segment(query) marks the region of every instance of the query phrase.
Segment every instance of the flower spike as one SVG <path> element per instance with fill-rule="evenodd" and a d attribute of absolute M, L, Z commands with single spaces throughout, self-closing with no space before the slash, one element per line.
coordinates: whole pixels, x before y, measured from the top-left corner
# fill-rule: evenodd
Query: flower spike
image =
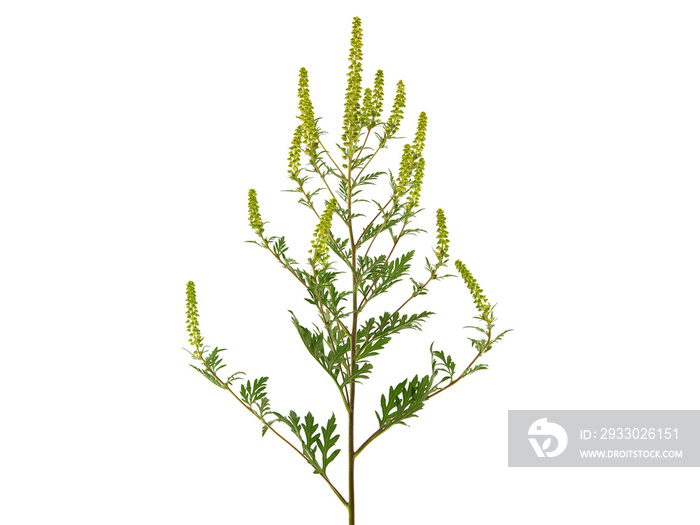
<path fill-rule="evenodd" d="M 389 138 L 393 136 L 398 130 L 403 117 L 403 110 L 405 107 L 406 102 L 405 87 L 402 81 L 397 82 L 397 90 L 391 114 L 387 124 L 386 136 Z"/>
<path fill-rule="evenodd" d="M 249 189 L 249 201 L 248 205 L 249 211 L 249 224 L 258 235 L 262 236 L 264 232 L 263 224 L 259 210 L 256 191 L 253 189 Z"/>
<path fill-rule="evenodd" d="M 425 112 L 421 112 L 419 116 L 418 125 L 412 149 L 413 149 L 415 162 L 413 166 L 415 172 L 413 180 L 411 184 L 411 193 L 409 200 L 412 207 L 418 205 L 425 167 L 425 162 L 422 153 L 425 145 L 427 124 L 427 116 Z"/>
<path fill-rule="evenodd" d="M 195 288 L 193 281 L 189 281 L 187 284 L 187 329 L 190 335 L 189 343 L 197 348 L 198 351 L 201 346 L 203 339 L 199 328 L 198 319 L 198 313 Z"/>
<path fill-rule="evenodd" d="M 425 112 L 421 112 L 419 116 L 417 131 L 415 137 L 413 147 L 415 151 L 419 154 L 421 154 L 423 150 L 425 145 L 427 124 L 427 116 Z"/>
<path fill-rule="evenodd" d="M 484 296 L 483 291 L 473 276 L 460 260 L 455 261 L 455 266 L 462 276 L 470 291 L 477 309 L 481 312 L 484 317 L 488 312 L 490 310 L 490 306 L 486 297 Z"/>
<path fill-rule="evenodd" d="M 312 249 L 308 252 L 313 254 L 312 262 L 324 264 L 328 261 L 328 238 L 330 233 L 332 218 L 333 214 L 337 207 L 337 200 L 334 198 L 327 202 L 326 208 L 314 233 L 312 243 Z"/>
<path fill-rule="evenodd" d="M 342 139 L 347 148 L 350 148 L 355 141 L 359 137 L 361 126 L 361 112 L 360 108 L 361 86 L 362 58 L 362 36 L 361 21 L 359 17 L 354 16 L 349 60 L 350 64 L 348 74 L 348 85 L 346 91 L 346 100 L 343 124 L 343 132 Z"/>
<path fill-rule="evenodd" d="M 398 184 L 398 188 L 397 192 L 399 197 L 403 196 L 407 190 L 408 185 L 413 167 L 413 153 L 409 144 L 405 144 L 399 169 Z"/>
<path fill-rule="evenodd" d="M 444 212 L 442 209 L 437 209 L 437 257 L 440 262 L 448 260 L 448 253 L 449 241 Z"/>
<path fill-rule="evenodd" d="M 373 103 L 373 113 L 372 117 L 375 119 L 377 124 L 381 122 L 381 114 L 382 110 L 384 93 L 383 89 L 384 81 L 383 70 L 378 70 L 375 76 L 374 88 L 372 101 Z"/>
<path fill-rule="evenodd" d="M 303 132 L 303 138 L 306 145 L 313 150 L 316 146 L 317 132 L 313 106 L 310 99 L 308 76 L 306 69 L 302 67 L 299 73 L 299 86 L 298 90 L 300 117 L 299 117 L 302 122 Z"/>
<path fill-rule="evenodd" d="M 303 125 L 299 125 L 296 129 L 293 136 L 292 144 L 289 149 L 289 155 L 288 159 L 289 163 L 289 168 L 288 172 L 292 180 L 296 182 L 298 181 L 298 177 L 301 167 L 301 145 L 303 129 Z"/>

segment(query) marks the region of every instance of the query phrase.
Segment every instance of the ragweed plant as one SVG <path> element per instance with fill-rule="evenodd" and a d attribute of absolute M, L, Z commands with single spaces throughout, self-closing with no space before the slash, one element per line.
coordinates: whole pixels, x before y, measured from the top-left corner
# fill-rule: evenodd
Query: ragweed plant
<path fill-rule="evenodd" d="M 418 415 L 426 402 L 471 374 L 488 367 L 478 361 L 507 331 L 494 335 L 494 309 L 473 276 L 460 259 L 454 265 L 464 281 L 478 311 L 476 329 L 482 336 L 469 339 L 476 354 L 466 367 L 459 367 L 452 356 L 430 345 L 431 369 L 427 374 L 404 379 L 381 396 L 376 414 L 377 428 L 370 436 L 358 439 L 355 430 L 356 390 L 372 374 L 372 357 L 378 355 L 398 332 L 420 328 L 434 312 L 404 313 L 411 300 L 427 293 L 429 283 L 453 276 L 442 271 L 449 263 L 449 239 L 444 210 L 437 209 L 435 261 L 426 258 L 427 277 L 421 282 L 411 278 L 413 292 L 399 299 L 395 308 L 374 318 L 364 314 L 369 303 L 407 277 L 416 250 L 393 256 L 403 237 L 426 231 L 408 227 L 418 213 L 425 166 L 423 155 L 428 121 L 426 113 L 420 113 L 413 142 L 404 145 L 397 178 L 389 171 L 370 172 L 366 169 L 399 130 L 406 101 L 404 84 L 399 80 L 388 120 L 382 120 L 384 73 L 378 70 L 372 87 L 362 90 L 362 34 L 360 18 L 353 19 L 347 86 L 339 156 L 336 160 L 324 144 L 310 96 L 308 72 L 303 68 L 299 71 L 299 124 L 294 131 L 289 154 L 288 172 L 293 191 L 300 194 L 299 202 L 314 214 L 318 224 L 311 239 L 307 266 L 289 258 L 285 237 L 266 234 L 256 191 L 251 188 L 248 195 L 249 224 L 258 239 L 249 241 L 267 250 L 303 286 L 320 317 L 321 328 L 308 329 L 290 310 L 292 321 L 304 346 L 334 383 L 348 420 L 348 434 L 345 441 L 348 473 L 347 494 L 343 494 L 328 477 L 327 467 L 341 453 L 335 413 L 322 426 L 310 411 L 303 416 L 292 410 L 284 413 L 273 410 L 267 392 L 268 376 L 246 381 L 243 371 L 224 377 L 221 353 L 226 349 L 205 347 L 200 330 L 194 282 L 187 283 L 187 326 L 193 351 L 188 351 L 199 366 L 190 365 L 216 386 L 227 391 L 262 423 L 262 435 L 270 431 L 296 451 L 328 485 L 347 510 L 350 524 L 355 524 L 355 462 L 366 447 L 392 427 Z M 368 186 L 374 185 L 382 178 L 388 178 L 391 194 L 385 203 L 358 197 Z M 370 253 L 377 238 L 391 238 L 389 254 Z M 373 203 L 377 214 L 369 221 L 359 210 Z M 351 289 L 342 289 L 338 277 L 342 273 L 350 274 Z M 372 134 L 376 140 L 374 147 L 369 146 Z M 321 184 L 312 189 L 312 179 Z"/>

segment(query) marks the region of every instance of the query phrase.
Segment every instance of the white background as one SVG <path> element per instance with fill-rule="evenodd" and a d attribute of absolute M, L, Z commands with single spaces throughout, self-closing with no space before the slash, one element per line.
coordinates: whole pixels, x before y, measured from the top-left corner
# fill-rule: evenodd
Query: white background
<path fill-rule="evenodd" d="M 0 9 L 1 342 L 0 521 L 8 524 L 71 523 L 346 523 L 345 509 L 303 460 L 272 434 L 260 439 L 260 425 L 232 399 L 188 367 L 184 285 L 196 281 L 202 330 L 207 343 L 226 347 L 227 370 L 268 376 L 273 409 L 345 417 L 327 377 L 306 352 L 289 319 L 289 308 L 310 325 L 313 317 L 302 288 L 266 251 L 244 241 L 254 238 L 247 221 L 247 190 L 256 187 L 269 234 L 286 234 L 292 255 L 304 261 L 315 222 L 288 190 L 287 155 L 297 116 L 297 73 L 302 65 L 309 70 L 312 101 L 329 145 L 339 141 L 352 16 L 363 18 L 365 86 L 384 69 L 387 116 L 399 78 L 407 84 L 407 112 L 400 134 L 412 140 L 419 111 L 429 114 L 421 225 L 428 233 L 404 241 L 422 254 L 411 275 L 424 278 L 423 258 L 434 244 L 434 212 L 441 206 L 447 215 L 452 259 L 463 259 L 497 308 L 500 329 L 515 329 L 484 360 L 490 367 L 430 401 L 410 428 L 393 428 L 368 448 L 357 461 L 358 524 L 405 523 L 697 523 L 697 468 L 521 469 L 507 468 L 507 410 L 512 409 L 698 409 L 700 255 L 697 246 L 700 119 L 700 7 L 693 1 L 549 1 L 417 2 L 183 2 L 2 2 Z M 430 341 L 465 365 L 473 355 L 464 329 L 474 312 L 466 287 L 455 278 L 438 282 L 407 311 L 436 311 L 423 332 L 404 332 L 377 358 L 373 381 L 358 392 L 360 437 L 372 433 L 379 394 L 408 375 L 428 373 Z M 397 171 L 402 139 L 376 158 L 376 168 Z M 344 452 L 328 472 L 344 493 Z M 386 197 L 386 180 L 372 195 Z"/>

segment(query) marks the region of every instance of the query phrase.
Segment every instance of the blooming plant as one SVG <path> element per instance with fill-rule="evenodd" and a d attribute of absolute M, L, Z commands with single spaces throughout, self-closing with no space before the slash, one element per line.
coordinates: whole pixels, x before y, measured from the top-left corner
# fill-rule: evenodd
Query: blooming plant
<path fill-rule="evenodd" d="M 270 431 L 296 451 L 328 485 L 347 510 L 350 525 L 355 524 L 355 460 L 369 444 L 392 427 L 418 415 L 426 402 L 471 374 L 488 367 L 476 361 L 507 333 L 494 334 L 494 309 L 462 260 L 455 261 L 455 266 L 468 288 L 477 309 L 477 326 L 465 327 L 477 330 L 481 338 L 469 338 L 476 354 L 466 368 L 459 368 L 451 356 L 430 347 L 432 368 L 429 374 L 404 379 L 380 398 L 375 432 L 361 440 L 355 433 L 356 389 L 372 374 L 372 360 L 391 340 L 393 336 L 404 330 L 418 329 L 433 312 L 403 313 L 415 297 L 426 294 L 429 283 L 456 275 L 440 274 L 449 262 L 449 243 L 444 210 L 436 210 L 437 237 L 433 263 L 426 257 L 427 277 L 422 283 L 411 278 L 412 292 L 397 302 L 397 307 L 374 318 L 364 314 L 369 303 L 407 277 L 415 250 L 393 256 L 402 238 L 425 230 L 408 228 L 418 212 L 425 165 L 423 154 L 428 116 L 420 114 L 414 141 L 404 145 L 397 178 L 390 172 L 368 172 L 367 167 L 399 130 L 406 101 L 403 81 L 398 82 L 389 119 L 382 120 L 384 71 L 376 71 L 373 88 L 361 89 L 362 55 L 361 19 L 353 18 L 348 82 L 339 157 L 337 162 L 325 146 L 311 100 L 307 72 L 303 67 L 299 74 L 299 120 L 289 152 L 289 177 L 300 201 L 318 220 L 305 267 L 289 257 L 285 237 L 267 235 L 254 188 L 248 194 L 249 222 L 258 239 L 251 242 L 269 251 L 306 289 L 309 301 L 318 311 L 322 328 L 309 329 L 291 312 L 291 319 L 305 347 L 335 385 L 349 422 L 346 443 L 348 486 L 344 495 L 329 478 L 326 468 L 341 453 L 335 413 L 320 427 L 311 411 L 303 416 L 291 410 L 285 414 L 273 410 L 266 391 L 268 376 L 246 381 L 242 371 L 223 377 L 222 348 L 205 346 L 200 332 L 194 282 L 187 283 L 187 327 L 192 358 L 199 362 L 192 367 L 218 387 L 227 391 L 262 423 L 262 435 Z M 358 197 L 361 192 L 386 176 L 392 191 L 385 203 Z M 389 236 L 389 254 L 372 254 L 371 250 L 378 238 Z M 376 205 L 376 216 L 367 222 L 361 208 Z M 345 272 L 352 287 L 342 290 L 338 277 Z M 309 188 L 312 177 L 321 183 L 316 189 Z M 373 148 L 368 145 L 372 131 L 377 142 Z M 322 193 L 328 197 L 321 206 L 317 196 Z"/>

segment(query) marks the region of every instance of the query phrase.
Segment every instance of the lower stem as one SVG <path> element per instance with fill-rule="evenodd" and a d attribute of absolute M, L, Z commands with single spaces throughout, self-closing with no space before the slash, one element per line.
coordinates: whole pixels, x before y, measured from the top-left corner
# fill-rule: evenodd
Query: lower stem
<path fill-rule="evenodd" d="M 349 461 L 348 470 L 348 480 L 349 484 L 348 503 L 349 525 L 355 525 L 355 501 L 354 478 L 354 464 L 355 460 L 354 445 L 354 419 L 355 383 L 351 383 L 350 388 L 349 424 L 348 437 L 348 447 L 349 453 L 348 457 Z"/>

